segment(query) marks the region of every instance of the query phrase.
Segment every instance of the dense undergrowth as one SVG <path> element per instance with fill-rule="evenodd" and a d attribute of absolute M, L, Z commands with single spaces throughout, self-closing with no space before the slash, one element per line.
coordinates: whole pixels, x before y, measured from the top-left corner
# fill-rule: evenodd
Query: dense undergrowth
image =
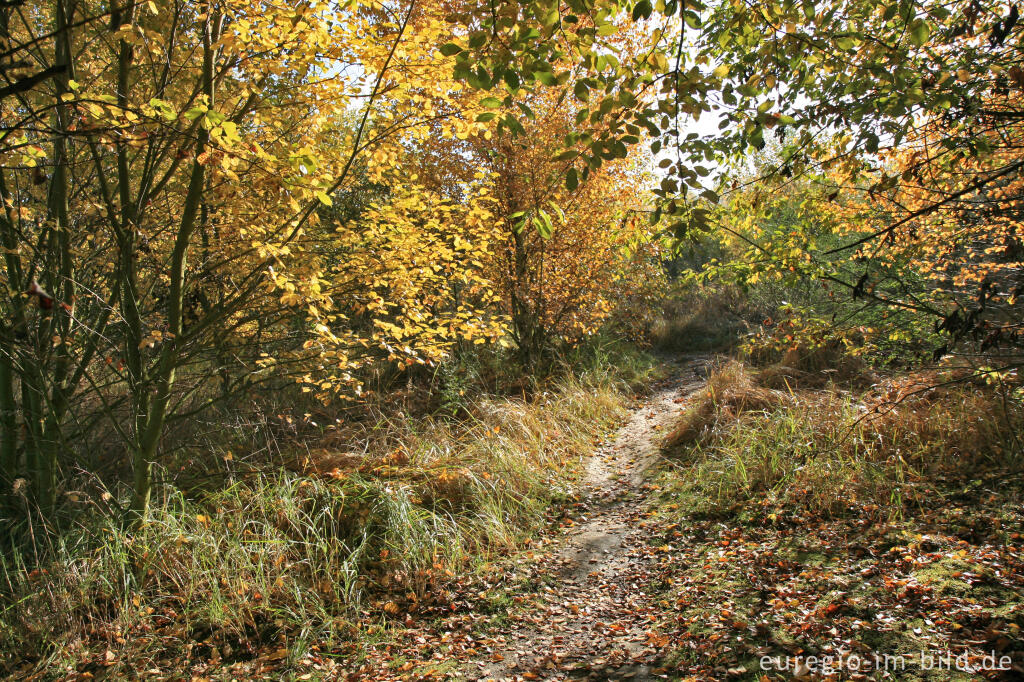
<path fill-rule="evenodd" d="M 579 460 L 624 413 L 624 404 L 652 370 L 650 358 L 624 347 L 595 344 L 566 359 L 566 366 L 541 379 L 497 393 L 484 389 L 479 366 L 452 367 L 443 402 L 429 415 L 378 405 L 375 417 L 310 440 L 277 445 L 289 467 L 231 467 L 239 460 L 221 443 L 221 470 L 206 473 L 206 484 L 186 470 L 181 478 L 190 488 L 166 484 L 146 525 L 132 530 L 101 508 L 108 493 L 80 501 L 83 509 L 61 535 L 37 533 L 19 545 L 5 547 L 0 566 L 0 656 L 9 675 L 45 670 L 54 676 L 100 668 L 127 673 L 151 667 L 173 669 L 189 660 L 245 660 L 268 646 L 300 657 L 310 644 L 360 636 L 353 623 L 367 615 L 386 618 L 399 611 L 395 604 L 427 600 L 453 578 L 471 571 L 477 562 L 511 548 L 544 523 L 550 507 L 571 491 Z"/>
<path fill-rule="evenodd" d="M 664 443 L 678 455 L 669 459 L 683 472 L 680 494 L 692 508 L 720 514 L 744 508 L 751 499 L 766 505 L 800 506 L 812 513 L 836 517 L 867 505 L 884 515 L 897 515 L 933 494 L 936 482 L 947 478 L 966 479 L 988 472 L 1020 469 L 1021 406 L 1003 391 L 986 385 L 986 375 L 961 372 L 955 376 L 933 371 L 889 377 L 877 377 L 863 363 L 833 351 L 833 362 L 821 362 L 821 349 L 790 354 L 787 362 L 756 369 L 735 359 L 723 363 L 711 374 L 706 388 L 694 399 Z"/>
<path fill-rule="evenodd" d="M 727 286 L 699 286 L 677 283 L 673 296 L 662 303 L 660 314 L 655 317 L 649 329 L 650 341 L 657 350 L 670 353 L 721 352 L 737 346 L 751 328 L 751 320 L 758 319 L 758 306 L 736 288 Z"/>
<path fill-rule="evenodd" d="M 862 362 L 822 346 L 796 349 L 767 367 L 734 359 L 720 363 L 703 391 L 691 397 L 664 442 L 666 458 L 652 483 L 659 493 L 652 512 L 662 530 L 653 539 L 668 555 L 656 585 L 666 609 L 658 629 L 670 646 L 664 669 L 717 679 L 1000 679 L 1017 679 L 1020 668 L 992 669 L 1004 655 L 1018 667 L 1024 648 L 1024 563 L 1024 482 L 1019 437 L 1024 416 L 1013 387 L 993 382 L 991 374 L 934 370 L 893 376 L 875 374 Z M 936 658 L 948 655 L 946 668 Z M 972 668 L 956 670 L 957 661 Z"/>

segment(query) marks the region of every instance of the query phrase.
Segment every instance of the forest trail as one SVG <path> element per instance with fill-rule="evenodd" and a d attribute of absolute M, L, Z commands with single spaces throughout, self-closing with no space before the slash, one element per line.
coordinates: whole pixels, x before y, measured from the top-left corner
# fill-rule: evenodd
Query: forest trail
<path fill-rule="evenodd" d="M 707 356 L 689 356 L 667 361 L 669 376 L 655 385 L 652 392 L 608 444 L 595 452 L 587 466 L 577 524 L 563 537 L 561 546 L 540 563 L 541 601 L 522 612 L 512 614 L 504 627 L 495 631 L 493 645 L 486 656 L 463 670 L 468 679 L 499 680 L 558 680 L 567 679 L 634 680 L 655 679 L 658 645 L 653 642 L 654 598 L 649 592 L 650 576 L 656 573 L 659 553 L 650 545 L 644 519 L 648 489 L 645 485 L 645 472 L 658 457 L 660 439 L 690 397 L 703 386 L 710 361 Z"/>

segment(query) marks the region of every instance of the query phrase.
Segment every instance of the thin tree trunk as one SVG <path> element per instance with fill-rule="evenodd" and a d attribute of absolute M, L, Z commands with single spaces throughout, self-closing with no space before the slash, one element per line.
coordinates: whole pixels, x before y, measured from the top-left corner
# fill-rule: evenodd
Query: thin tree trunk
<path fill-rule="evenodd" d="M 68 207 L 68 166 L 69 162 L 64 134 L 68 123 L 68 112 L 60 97 L 68 91 L 67 84 L 71 74 L 67 70 L 54 78 L 57 104 L 54 110 L 53 169 L 48 190 L 48 212 L 55 226 L 51 237 L 57 262 L 52 264 L 51 289 L 57 303 L 50 312 L 42 339 L 48 340 L 58 336 L 62 342 L 56 345 L 54 362 L 48 378 L 50 389 L 48 398 L 46 377 L 37 371 L 38 408 L 40 420 L 38 437 L 36 489 L 39 504 L 47 516 L 51 515 L 56 505 L 58 458 L 62 442 L 61 429 L 63 418 L 69 404 L 65 384 L 72 361 L 66 341 L 70 332 L 71 316 L 65 306 L 70 307 L 75 299 L 74 276 L 70 242 L 70 225 Z M 56 33 L 54 58 L 56 64 L 70 67 L 71 57 L 67 31 L 69 18 L 64 0 L 55 2 Z M 42 356 L 43 348 L 41 343 L 39 350 Z"/>
<path fill-rule="evenodd" d="M 135 485 L 130 511 L 136 523 L 144 521 L 148 514 L 153 483 L 152 470 L 163 429 L 170 397 L 175 381 L 183 327 L 183 311 L 189 244 L 195 231 L 205 183 L 205 168 L 200 160 L 209 142 L 209 133 L 205 128 L 200 128 L 186 197 L 171 256 L 167 319 L 168 337 L 164 342 L 153 380 L 155 390 L 152 400 L 147 400 L 147 408 L 142 415 L 144 422 L 134 454 Z M 211 110 L 215 105 L 213 72 L 216 52 L 213 46 L 219 37 L 222 18 L 207 16 L 204 32 L 203 84 L 208 106 Z"/>
<path fill-rule="evenodd" d="M 10 319 L 0 351 L 0 425 L 0 459 L 3 463 L 3 475 L 13 478 L 18 474 L 17 447 L 19 437 L 17 425 L 17 418 L 20 407 L 16 399 L 15 382 L 18 335 L 28 333 L 23 297 L 6 295 L 4 303 L 10 306 Z M 13 203 L 9 198 L 4 174 L 0 169 L 0 200 L 3 204 L 0 215 L 0 243 L 4 248 L 4 265 L 10 293 L 20 291 L 23 284 L 20 261 L 16 253 L 16 240 L 10 208 Z M 6 18 L 6 9 L 0 16 Z"/>
<path fill-rule="evenodd" d="M 11 354 L 12 348 L 5 342 L 4 347 L 0 347 L 0 480 L 10 483 L 18 475 L 17 440 L 17 406 L 14 390 L 14 375 L 12 369 Z"/>

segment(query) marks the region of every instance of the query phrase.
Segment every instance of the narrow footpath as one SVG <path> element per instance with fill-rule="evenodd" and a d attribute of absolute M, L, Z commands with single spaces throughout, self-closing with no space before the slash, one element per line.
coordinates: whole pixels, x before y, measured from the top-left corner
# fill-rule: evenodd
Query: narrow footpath
<path fill-rule="evenodd" d="M 475 671 L 465 669 L 468 679 L 519 680 L 596 679 L 651 680 L 660 643 L 651 631 L 654 608 L 647 587 L 657 553 L 652 552 L 644 521 L 646 502 L 645 473 L 658 457 L 658 443 L 688 398 L 703 386 L 708 362 L 707 357 L 684 358 L 669 364 L 670 377 L 660 383 L 609 444 L 597 451 L 588 464 L 582 497 L 585 511 L 545 569 L 550 580 L 542 592 L 542 606 L 512 616 L 507 631 L 496 637 L 496 646 L 486 659 L 474 662 Z"/>

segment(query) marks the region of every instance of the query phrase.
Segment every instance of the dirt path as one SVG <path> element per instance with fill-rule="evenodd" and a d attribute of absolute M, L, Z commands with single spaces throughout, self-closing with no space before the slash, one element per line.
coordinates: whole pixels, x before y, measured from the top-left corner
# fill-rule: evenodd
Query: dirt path
<path fill-rule="evenodd" d="M 658 455 L 658 441 L 689 396 L 702 386 L 709 361 L 704 357 L 688 357 L 669 362 L 670 377 L 656 386 L 653 394 L 618 432 L 612 442 L 597 452 L 588 465 L 583 496 L 584 511 L 573 531 L 567 534 L 563 545 L 544 569 L 546 580 L 541 606 L 513 616 L 506 629 L 497 638 L 486 660 L 476 662 L 465 672 L 469 678 L 503 680 L 614 679 L 633 680 L 656 679 L 652 666 L 658 647 L 652 645 L 651 626 L 655 610 L 646 591 L 655 558 L 642 523 L 645 497 L 644 473 Z"/>

